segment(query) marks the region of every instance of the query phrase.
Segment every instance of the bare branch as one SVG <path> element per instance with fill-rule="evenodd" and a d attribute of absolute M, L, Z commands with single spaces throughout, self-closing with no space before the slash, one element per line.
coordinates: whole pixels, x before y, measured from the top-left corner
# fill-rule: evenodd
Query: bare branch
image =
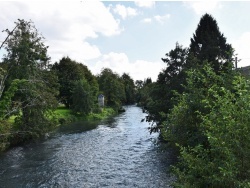
<path fill-rule="evenodd" d="M 0 50 L 2 48 L 4 44 L 8 39 L 10 36 L 11 35 L 12 35 L 15 30 L 19 25 L 18 23 L 11 32 L 8 32 L 8 35 L 2 43 L 0 47 Z"/>

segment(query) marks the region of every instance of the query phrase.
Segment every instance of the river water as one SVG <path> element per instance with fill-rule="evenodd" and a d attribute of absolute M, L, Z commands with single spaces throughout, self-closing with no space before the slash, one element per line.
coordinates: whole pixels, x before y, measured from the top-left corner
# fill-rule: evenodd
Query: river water
<path fill-rule="evenodd" d="M 157 144 L 157 132 L 150 135 L 148 130 L 149 124 L 141 121 L 145 116 L 141 109 L 135 106 L 125 106 L 126 112 L 108 120 L 97 123 L 92 123 L 80 122 L 62 127 L 55 133 L 47 138 L 36 142 L 13 148 L 5 153 L 0 155 L 0 187 L 14 188 L 27 187 L 78 187 L 85 188 L 108 187 L 121 188 L 125 187 L 130 188 L 134 187 L 147 188 L 152 188 L 169 187 L 173 179 L 170 175 L 169 168 L 174 159 L 170 151 L 163 149 L 161 144 Z"/>

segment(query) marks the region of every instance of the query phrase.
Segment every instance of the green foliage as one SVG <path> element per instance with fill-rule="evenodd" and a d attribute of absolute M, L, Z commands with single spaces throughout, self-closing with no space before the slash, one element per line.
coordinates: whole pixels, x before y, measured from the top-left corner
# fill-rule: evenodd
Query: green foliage
<path fill-rule="evenodd" d="M 102 108 L 104 109 L 100 109 L 100 111 L 96 113 L 92 112 L 94 113 L 90 113 L 88 116 L 87 115 L 85 119 L 88 120 L 101 120 L 107 118 L 116 114 L 116 113 L 113 108 Z"/>
<path fill-rule="evenodd" d="M 49 58 L 47 55 L 47 46 L 44 45 L 43 40 L 44 38 L 38 34 L 37 30 L 31 21 L 18 20 L 16 23 L 16 29 L 11 33 L 8 29 L 6 31 L 9 36 L 5 46 L 7 53 L 3 61 L 4 65 L 6 65 L 8 72 L 8 77 L 6 81 L 6 85 L 1 102 L 1 112 L 3 117 L 6 117 L 14 112 L 17 114 L 16 123 L 22 131 L 34 132 L 34 135 L 38 134 L 42 134 L 48 130 L 51 124 L 49 122 L 47 116 L 49 110 L 53 109 L 57 104 L 55 96 L 57 92 L 56 84 L 57 80 L 55 76 L 47 69 L 49 64 Z"/>
<path fill-rule="evenodd" d="M 48 47 L 44 45 L 43 40 L 44 38 L 38 34 L 37 30 L 31 21 L 27 22 L 28 21 L 18 19 L 15 23 L 17 27 L 12 34 L 7 28 L 6 32 L 10 35 L 6 43 L 5 50 L 8 52 L 3 60 L 3 63 L 6 63 L 8 66 L 7 70 L 9 70 L 8 83 L 9 85 L 13 79 L 24 79 L 28 80 L 36 78 L 39 74 L 41 69 L 46 69 L 48 65 L 49 58 L 47 55 L 47 49 Z"/>
<path fill-rule="evenodd" d="M 185 74 L 183 70 L 184 65 L 185 65 L 187 54 L 187 49 L 176 43 L 176 45 L 175 49 L 166 54 L 166 58 L 162 58 L 163 62 L 166 63 L 167 67 L 161 72 L 159 73 L 158 78 L 154 86 L 151 90 L 150 95 L 152 99 L 153 103 L 149 104 L 147 109 L 149 114 L 149 117 L 159 125 L 165 120 L 161 117 L 161 112 L 165 113 L 169 113 L 170 108 L 171 110 L 174 104 L 174 100 L 170 100 L 175 96 L 175 92 L 181 93 L 183 92 L 183 88 L 182 84 L 184 84 L 185 80 Z"/>
<path fill-rule="evenodd" d="M 102 71 L 98 78 L 99 88 L 100 86 L 100 91 L 102 91 L 105 97 L 105 101 L 107 105 L 112 107 L 116 109 L 117 110 L 121 107 L 122 103 L 122 102 L 126 100 L 126 96 L 125 92 L 124 85 L 118 74 L 114 73 L 113 72 L 111 69 L 106 68 L 102 70 Z"/>
<path fill-rule="evenodd" d="M 15 123 L 19 126 L 21 130 L 26 131 L 30 131 L 38 134 L 39 135 L 45 133 L 50 130 L 50 129 L 53 124 L 54 123 L 50 121 L 48 117 L 49 113 L 49 111 L 53 109 L 57 106 L 57 102 L 52 94 L 45 84 L 41 82 L 35 83 L 31 81 L 26 81 L 21 85 L 19 90 L 15 94 L 17 102 L 20 103 L 20 107 L 21 113 L 17 114 L 17 119 L 16 117 Z"/>
<path fill-rule="evenodd" d="M 74 84 L 73 85 L 74 81 L 76 81 L 84 78 L 84 72 L 81 71 L 78 63 L 72 60 L 68 57 L 63 57 L 59 62 L 59 63 L 56 62 L 52 67 L 52 71 L 53 69 L 56 73 L 58 77 L 58 81 L 60 86 L 59 101 L 64 104 L 69 108 L 72 103 L 72 97 L 71 97 Z"/>
<path fill-rule="evenodd" d="M 216 21 L 211 15 L 205 13 L 201 18 L 196 30 L 191 39 L 191 42 L 189 50 L 189 56 L 192 60 L 187 60 L 187 66 L 189 67 L 202 66 L 202 62 L 206 60 L 210 63 L 215 72 L 226 71 L 232 70 L 232 63 L 233 49 L 230 44 L 226 43 L 226 39 L 220 31 Z M 192 58 L 197 58 L 198 62 L 194 64 Z"/>
<path fill-rule="evenodd" d="M 26 82 L 26 80 L 22 80 L 17 79 L 13 80 L 10 86 L 6 92 L 5 90 L 4 96 L 1 98 L 0 103 L 0 119 L 5 119 L 14 114 L 18 111 L 19 111 L 20 106 L 21 105 L 17 103 L 12 101 L 12 99 L 20 86 Z"/>
<path fill-rule="evenodd" d="M 173 168 L 177 179 L 175 187 L 243 187 L 249 185 L 249 162 L 246 156 L 249 155 L 248 145 L 250 136 L 248 132 L 249 112 L 249 90 L 247 85 L 243 79 L 236 74 L 232 68 L 233 56 L 234 51 L 230 44 L 227 44 L 226 39 L 220 31 L 216 21 L 210 14 L 203 15 L 193 36 L 189 49 L 184 48 L 177 43 L 175 49 L 166 54 L 166 58 L 161 59 L 168 65 L 158 76 L 158 80 L 150 86 L 141 86 L 141 82 L 136 82 L 138 90 L 140 103 L 144 106 L 148 115 L 147 120 L 157 123 L 150 130 L 161 130 L 160 136 L 173 145 L 177 145 L 180 150 L 180 160 L 177 165 Z M 243 98 L 238 100 L 239 96 Z"/>
<path fill-rule="evenodd" d="M 5 86 L 5 81 L 7 77 L 7 75 L 6 70 L 4 70 L 1 66 L 0 69 L 0 100 Z"/>
<path fill-rule="evenodd" d="M 63 57 L 59 62 L 59 63 L 56 62 L 52 67 L 58 77 L 58 82 L 60 86 L 60 90 L 58 98 L 60 99 L 58 100 L 69 108 L 73 104 L 72 91 L 73 93 L 74 83 L 77 81 L 84 79 L 90 84 L 94 93 L 93 94 L 97 96 L 99 89 L 99 87 L 95 77 L 92 74 L 88 68 L 84 65 L 73 60 L 72 60 L 68 57 Z"/>
<path fill-rule="evenodd" d="M 87 115 L 81 115 L 73 113 L 71 112 L 73 111 L 63 106 L 59 106 L 55 111 L 56 118 L 58 122 L 56 123 L 61 124 L 65 124 L 76 121 L 83 120 L 91 121 L 94 120 L 101 120 L 109 117 L 116 114 L 117 113 L 113 110 L 115 109 L 104 107 L 106 108 L 99 108 L 99 109 L 92 112 Z"/>
<path fill-rule="evenodd" d="M 206 66 L 201 71 L 197 70 L 189 73 L 188 86 L 189 92 L 180 96 L 180 101 L 171 112 L 166 123 L 166 136 L 180 147 L 180 161 L 178 166 L 174 167 L 174 171 L 177 177 L 176 187 L 243 187 L 249 183 L 250 171 L 250 161 L 248 157 L 250 153 L 250 149 L 248 144 L 250 141 L 250 115 L 250 96 L 249 83 L 241 77 L 236 74 L 231 80 L 231 87 L 228 87 L 229 83 L 225 84 L 225 77 L 216 75 L 211 67 Z"/>
<path fill-rule="evenodd" d="M 127 104 L 134 104 L 135 102 L 135 85 L 133 80 L 128 74 L 124 73 L 121 77 L 124 87 L 125 90 L 126 100 L 122 103 Z"/>
<path fill-rule="evenodd" d="M 135 85 L 136 83 L 136 101 L 138 105 L 143 107 L 146 110 L 150 100 L 151 101 L 152 101 L 151 98 L 152 97 L 151 94 L 150 94 L 153 87 L 154 83 L 153 84 L 151 78 L 146 78 L 148 79 L 144 79 L 144 81 L 140 80 L 136 80 Z"/>
<path fill-rule="evenodd" d="M 78 113 L 86 115 L 87 114 L 91 112 L 95 104 L 95 100 L 97 96 L 93 93 L 90 86 L 86 80 L 85 79 L 81 79 L 83 80 L 75 81 L 73 90 L 72 95 L 72 99 L 73 103 L 71 107 L 74 113 Z"/>
<path fill-rule="evenodd" d="M 199 113 L 206 114 L 210 109 L 204 106 L 203 101 L 208 95 L 207 93 L 209 88 L 216 82 L 219 86 L 223 80 L 223 79 L 215 74 L 210 67 L 206 66 L 203 70 L 192 70 L 188 73 L 189 77 L 187 79 L 186 92 L 179 95 L 178 102 L 171 111 L 168 117 L 167 124 L 168 139 L 172 141 L 171 142 L 180 144 L 182 146 L 194 146 L 201 143 L 205 142 L 202 132 L 199 126 L 201 121 L 200 116 L 196 115 Z"/>
<path fill-rule="evenodd" d="M 8 146 L 9 148 L 10 142 L 10 137 L 11 127 L 10 123 L 5 120 L 0 120 L 0 152 L 4 151 Z"/>

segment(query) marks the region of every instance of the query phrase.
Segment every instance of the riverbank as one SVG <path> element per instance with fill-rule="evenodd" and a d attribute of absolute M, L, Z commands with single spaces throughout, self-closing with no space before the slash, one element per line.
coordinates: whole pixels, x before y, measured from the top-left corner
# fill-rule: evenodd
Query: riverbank
<path fill-rule="evenodd" d="M 74 114 L 73 114 L 71 110 L 63 106 L 61 106 L 56 109 L 54 113 L 54 117 L 58 124 L 58 125 L 70 123 L 72 122 L 84 120 L 85 121 L 92 121 L 101 120 L 105 119 L 109 117 L 117 114 L 117 112 L 111 108 L 110 107 L 106 107 L 98 110 L 99 111 L 89 113 L 88 115 Z"/>
<path fill-rule="evenodd" d="M 116 111 L 111 108 L 107 107 L 100 109 L 87 115 L 73 114 L 71 110 L 63 106 L 60 106 L 55 110 L 49 118 L 51 120 L 49 120 L 53 125 L 48 128 L 46 128 L 46 132 L 41 132 L 41 133 L 29 131 L 23 131 L 14 124 L 16 116 L 11 116 L 8 120 L 0 122 L 0 132 L 1 130 L 0 139 L 0 152 L 4 152 L 10 148 L 30 141 L 45 136 L 48 132 L 52 132 L 57 128 L 62 125 L 63 125 L 78 121 L 97 121 L 102 120 L 115 115 L 118 113 Z"/>

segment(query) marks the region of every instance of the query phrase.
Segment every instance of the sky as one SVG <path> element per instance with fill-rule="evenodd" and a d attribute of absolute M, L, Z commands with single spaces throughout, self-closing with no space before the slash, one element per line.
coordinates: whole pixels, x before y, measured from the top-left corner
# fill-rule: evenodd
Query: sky
<path fill-rule="evenodd" d="M 155 82 L 159 73 L 167 66 L 160 58 L 164 58 L 166 53 L 175 48 L 176 41 L 184 47 L 189 47 L 191 38 L 193 35 L 202 16 L 206 13 L 211 14 L 217 22 L 220 30 L 226 38 L 228 43 L 232 45 L 239 59 L 238 67 L 250 66 L 250 1 L 150 1 L 146 0 L 142 1 L 96 1 L 90 0 L 74 1 L 20 1 L 0 1 L 0 30 L 8 29 L 12 30 L 15 26 L 14 22 L 18 19 L 32 20 L 39 33 L 45 38 L 44 43 L 49 46 L 48 50 L 48 54 L 51 59 L 51 63 L 59 62 L 61 58 L 67 56 L 74 60 L 87 66 L 91 71 L 95 75 L 99 74 L 103 68 L 110 68 L 120 75 L 127 73 L 135 80 L 143 80 L 149 77 Z M 5 32 L 0 32 L 0 43 L 7 37 Z M 0 52 L 0 58 L 5 53 L 2 48 Z"/>

